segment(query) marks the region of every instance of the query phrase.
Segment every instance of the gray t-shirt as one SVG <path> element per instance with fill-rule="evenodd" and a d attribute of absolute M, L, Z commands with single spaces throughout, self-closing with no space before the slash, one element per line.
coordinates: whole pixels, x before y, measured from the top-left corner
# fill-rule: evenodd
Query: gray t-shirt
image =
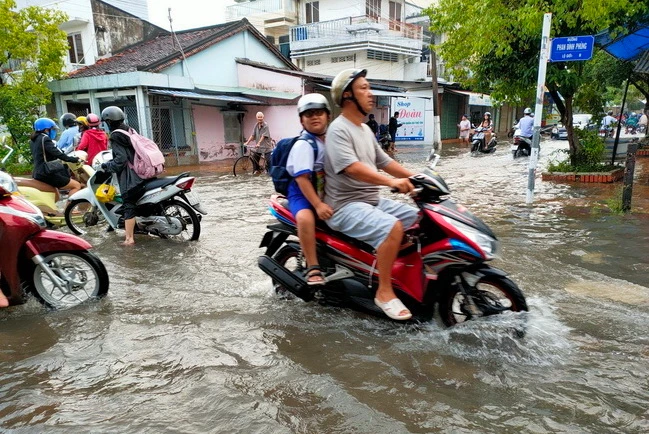
<path fill-rule="evenodd" d="M 380 186 L 357 180 L 349 176 L 342 171 L 355 162 L 360 162 L 377 171 L 388 165 L 392 160 L 381 148 L 371 130 L 366 124 L 356 125 L 340 114 L 331 124 L 327 130 L 325 145 L 325 202 L 335 210 L 339 209 L 346 204 L 352 202 L 363 202 L 373 205 L 378 205 Z"/>
<path fill-rule="evenodd" d="M 255 144 L 259 141 L 262 136 L 265 136 L 259 145 L 259 148 L 254 150 L 263 153 L 270 152 L 272 149 L 272 144 L 270 136 L 269 128 L 268 123 L 264 122 L 260 125 L 258 121 L 254 128 L 253 133 Z"/>

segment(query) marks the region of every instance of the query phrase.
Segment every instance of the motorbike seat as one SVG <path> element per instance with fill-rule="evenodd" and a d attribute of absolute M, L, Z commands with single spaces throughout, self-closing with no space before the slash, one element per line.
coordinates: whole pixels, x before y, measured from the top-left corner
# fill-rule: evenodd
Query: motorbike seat
<path fill-rule="evenodd" d="M 145 181 L 145 186 L 146 190 L 151 190 L 157 188 L 162 188 L 175 183 L 178 179 L 189 176 L 189 172 L 184 172 L 176 176 L 170 176 L 158 178 L 153 178 Z"/>
<path fill-rule="evenodd" d="M 43 182 L 31 178 L 27 178 L 15 177 L 14 179 L 18 187 L 30 187 L 38 190 L 43 192 L 52 193 L 55 195 L 55 202 L 60 200 L 60 194 L 58 189 L 53 186 Z"/>

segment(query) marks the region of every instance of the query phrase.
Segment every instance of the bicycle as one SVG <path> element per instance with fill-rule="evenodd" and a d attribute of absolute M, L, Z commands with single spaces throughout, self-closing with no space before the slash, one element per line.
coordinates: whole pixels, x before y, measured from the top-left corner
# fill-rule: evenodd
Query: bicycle
<path fill-rule="evenodd" d="M 255 165 L 253 161 L 257 161 L 259 167 L 268 174 L 270 168 L 269 165 L 270 164 L 263 153 L 248 153 L 248 147 L 244 147 L 244 155 L 238 158 L 233 165 L 233 176 L 244 175 L 253 175 Z"/>

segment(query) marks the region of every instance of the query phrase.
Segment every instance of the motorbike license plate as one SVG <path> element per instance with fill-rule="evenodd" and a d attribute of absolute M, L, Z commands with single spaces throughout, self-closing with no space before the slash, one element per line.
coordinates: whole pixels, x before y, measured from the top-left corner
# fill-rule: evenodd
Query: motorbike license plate
<path fill-rule="evenodd" d="M 512 151 L 516 151 L 518 149 L 518 145 L 511 145 L 511 149 Z"/>
<path fill-rule="evenodd" d="M 200 204 L 200 199 L 197 193 L 190 191 L 191 192 L 186 192 L 185 195 L 190 205 L 194 206 Z"/>

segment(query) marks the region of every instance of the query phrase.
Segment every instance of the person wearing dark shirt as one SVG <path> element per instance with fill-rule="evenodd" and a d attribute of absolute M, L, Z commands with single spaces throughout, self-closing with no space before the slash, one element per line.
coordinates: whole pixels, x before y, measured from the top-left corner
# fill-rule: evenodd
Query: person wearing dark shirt
<path fill-rule="evenodd" d="M 398 128 L 402 126 L 402 124 L 398 123 L 397 119 L 399 116 L 399 112 L 394 112 L 394 116 L 390 118 L 388 126 L 389 133 L 391 137 L 390 145 L 390 149 L 393 153 L 395 150 L 395 139 L 397 131 Z"/>
<path fill-rule="evenodd" d="M 125 224 L 125 238 L 124 245 L 135 245 L 134 237 L 136 210 L 136 204 L 145 192 L 145 183 L 136 173 L 132 167 L 135 156 L 135 150 L 128 135 L 116 129 L 128 131 L 130 127 L 124 123 L 125 116 L 122 110 L 115 106 L 109 106 L 102 111 L 101 118 L 107 124 L 110 131 L 110 143 L 114 159 L 101 165 L 103 171 L 117 174 L 122 201 L 123 216 Z"/>
<path fill-rule="evenodd" d="M 369 119 L 366 123 L 370 128 L 374 134 L 375 136 L 378 132 L 379 126 L 377 120 L 376 122 L 374 114 L 369 114 Z"/>
<path fill-rule="evenodd" d="M 34 124 L 34 131 L 30 137 L 30 148 L 34 164 L 32 175 L 33 178 L 59 189 L 69 190 L 69 197 L 81 189 L 81 184 L 77 181 L 71 178 L 69 169 L 65 166 L 61 165 L 59 169 L 54 170 L 46 163 L 58 160 L 75 163 L 79 162 L 78 158 L 73 156 L 69 156 L 64 153 L 54 144 L 53 139 L 56 135 L 58 127 L 54 121 L 48 118 L 38 118 Z"/>

